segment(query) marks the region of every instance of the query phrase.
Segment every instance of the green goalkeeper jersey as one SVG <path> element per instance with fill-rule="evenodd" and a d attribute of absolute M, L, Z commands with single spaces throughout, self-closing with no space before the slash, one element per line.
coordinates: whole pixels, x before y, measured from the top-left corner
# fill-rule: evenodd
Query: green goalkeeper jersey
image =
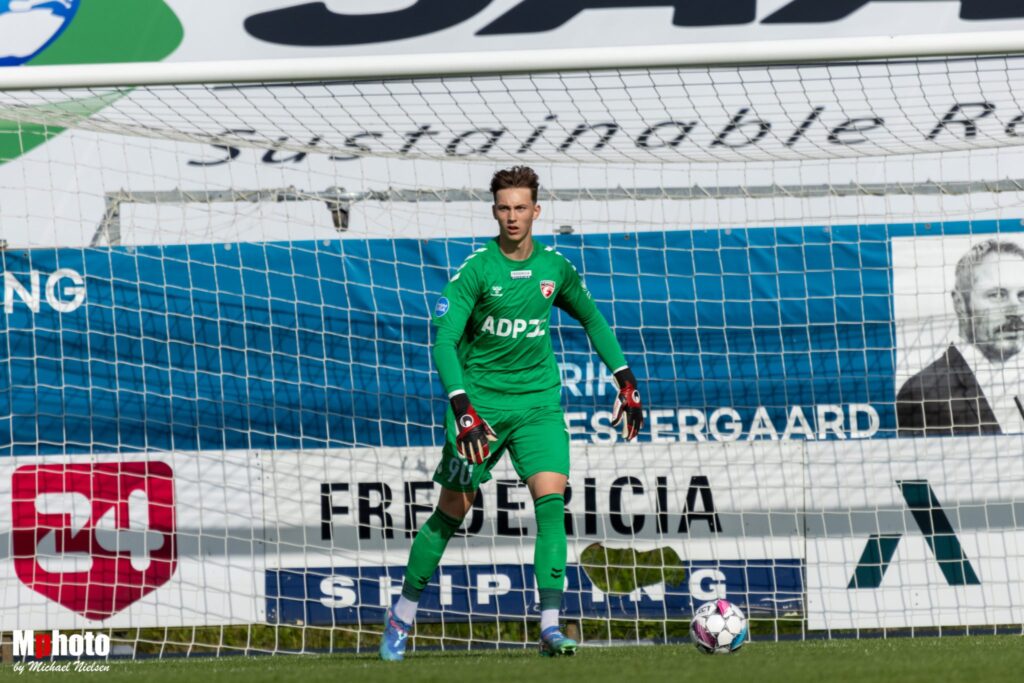
<path fill-rule="evenodd" d="M 580 321 L 603 362 L 614 372 L 626 366 L 625 358 L 611 328 L 596 306 L 572 263 L 552 248 L 535 241 L 532 254 L 524 261 L 511 260 L 501 252 L 496 238 L 469 256 L 446 286 L 436 305 L 433 318 L 436 333 L 433 348 L 433 356 L 446 394 L 464 390 L 474 403 L 499 407 L 522 407 L 560 402 L 561 380 L 553 349 L 549 328 L 552 306 L 557 305 Z"/>

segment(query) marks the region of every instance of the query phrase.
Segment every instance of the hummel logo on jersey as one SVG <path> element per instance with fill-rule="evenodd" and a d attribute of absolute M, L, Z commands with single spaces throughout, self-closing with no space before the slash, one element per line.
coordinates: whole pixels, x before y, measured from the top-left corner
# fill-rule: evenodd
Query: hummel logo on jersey
<path fill-rule="evenodd" d="M 555 290 L 556 285 L 554 281 L 548 280 L 544 280 L 540 282 L 540 290 L 543 295 L 546 299 L 551 297 Z"/>
<path fill-rule="evenodd" d="M 512 271 L 510 275 L 512 280 L 530 279 L 532 276 L 532 270 L 518 270 L 516 271 Z"/>
<path fill-rule="evenodd" d="M 491 297 L 496 298 L 503 296 L 503 287 L 495 285 L 491 287 Z"/>

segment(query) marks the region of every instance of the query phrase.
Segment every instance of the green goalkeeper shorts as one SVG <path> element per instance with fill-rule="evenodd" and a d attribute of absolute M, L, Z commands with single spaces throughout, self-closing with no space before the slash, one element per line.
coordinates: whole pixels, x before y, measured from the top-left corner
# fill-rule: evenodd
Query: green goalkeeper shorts
<path fill-rule="evenodd" d="M 479 415 L 491 425 L 497 436 L 497 442 L 490 442 L 490 456 L 479 465 L 474 464 L 458 453 L 455 440 L 458 433 L 452 408 L 447 409 L 445 427 L 446 438 L 441 460 L 432 479 L 447 489 L 463 492 L 476 491 L 481 484 L 491 479 L 491 471 L 507 449 L 517 475 L 524 481 L 538 472 L 555 472 L 569 476 L 569 438 L 561 405 L 503 410 L 474 405 Z"/>

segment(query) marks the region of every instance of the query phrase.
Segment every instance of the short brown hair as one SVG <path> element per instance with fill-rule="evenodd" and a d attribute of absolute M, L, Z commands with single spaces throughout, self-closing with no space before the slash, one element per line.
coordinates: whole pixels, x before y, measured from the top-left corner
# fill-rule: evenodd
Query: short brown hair
<path fill-rule="evenodd" d="M 525 188 L 531 191 L 532 202 L 536 203 L 538 195 L 539 177 L 533 169 L 527 166 L 515 166 L 509 169 L 504 169 L 495 173 L 491 180 L 490 191 L 496 197 L 496 193 L 500 190 L 514 188 Z"/>

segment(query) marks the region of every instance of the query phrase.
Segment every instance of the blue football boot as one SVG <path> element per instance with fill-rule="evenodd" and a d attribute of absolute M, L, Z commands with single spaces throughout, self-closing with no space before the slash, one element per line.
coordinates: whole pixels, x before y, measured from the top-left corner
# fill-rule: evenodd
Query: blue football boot
<path fill-rule="evenodd" d="M 381 640 L 379 651 L 380 658 L 385 661 L 403 661 L 408 637 L 412 626 L 403 622 L 393 615 L 392 610 L 389 608 L 386 614 L 385 627 Z"/>
<path fill-rule="evenodd" d="M 561 656 L 571 656 L 575 654 L 578 646 L 578 643 L 562 634 L 558 626 L 551 626 L 541 632 L 540 649 L 541 655 L 550 657 Z"/>

